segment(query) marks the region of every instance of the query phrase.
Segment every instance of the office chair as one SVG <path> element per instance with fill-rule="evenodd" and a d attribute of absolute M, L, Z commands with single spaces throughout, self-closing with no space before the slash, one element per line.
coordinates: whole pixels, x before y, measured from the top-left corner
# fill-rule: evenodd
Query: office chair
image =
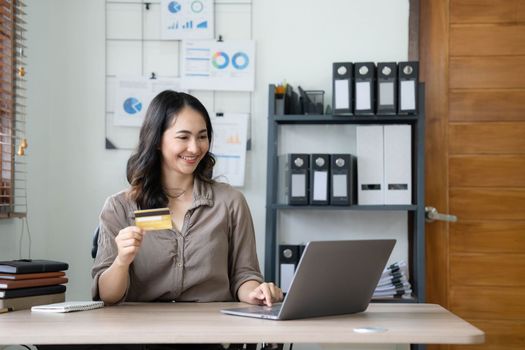
<path fill-rule="evenodd" d="M 224 350 L 257 350 L 257 344 L 229 344 Z M 92 242 L 91 255 L 92 258 L 95 259 L 97 254 L 98 248 L 98 239 L 101 227 L 97 226 L 93 234 Z M 261 350 L 282 350 L 284 344 L 262 344 Z"/>
<path fill-rule="evenodd" d="M 97 254 L 98 248 L 98 239 L 100 230 L 99 226 L 97 226 L 94 232 L 92 240 L 91 256 L 94 260 L 95 259 Z"/>

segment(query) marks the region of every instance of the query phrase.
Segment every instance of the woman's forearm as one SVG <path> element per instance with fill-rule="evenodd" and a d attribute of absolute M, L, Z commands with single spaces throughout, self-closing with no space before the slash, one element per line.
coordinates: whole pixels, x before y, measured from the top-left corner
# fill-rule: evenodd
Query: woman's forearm
<path fill-rule="evenodd" d="M 129 265 L 121 264 L 117 257 L 111 266 L 105 271 L 101 275 L 98 282 L 99 294 L 102 301 L 107 304 L 114 304 L 121 300 L 125 293 L 127 288 L 129 276 Z"/>

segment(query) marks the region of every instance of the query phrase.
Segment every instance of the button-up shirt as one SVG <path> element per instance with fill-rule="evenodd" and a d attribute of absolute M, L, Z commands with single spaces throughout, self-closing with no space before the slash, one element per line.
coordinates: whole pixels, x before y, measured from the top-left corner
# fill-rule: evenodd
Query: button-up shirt
<path fill-rule="evenodd" d="M 122 300 L 131 301 L 193 301 L 204 302 L 237 300 L 237 292 L 239 287 L 248 280 L 262 281 L 256 250 L 254 229 L 251 215 L 245 199 L 241 192 L 226 184 L 217 182 L 210 184 L 195 179 L 193 191 L 193 203 L 187 212 L 180 232 L 176 229 L 149 231 L 145 233 L 140 249 L 129 269 L 129 284 Z M 98 282 L 100 276 L 114 261 L 118 252 L 115 239 L 121 229 L 134 225 L 134 211 L 138 209 L 136 203 L 130 198 L 129 189 L 120 192 L 108 198 L 101 212 L 97 254 L 92 271 L 93 280 L 92 295 L 94 299 L 99 299 Z"/>

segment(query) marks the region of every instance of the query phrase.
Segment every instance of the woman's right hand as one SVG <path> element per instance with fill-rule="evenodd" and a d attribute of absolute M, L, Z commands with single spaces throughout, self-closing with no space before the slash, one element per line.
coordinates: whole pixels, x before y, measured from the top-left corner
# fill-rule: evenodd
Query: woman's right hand
<path fill-rule="evenodd" d="M 119 233 L 115 239 L 118 249 L 118 254 L 114 262 L 121 266 L 129 266 L 133 261 L 135 257 L 138 253 L 140 249 L 145 231 L 137 226 L 129 226 L 119 231 Z"/>

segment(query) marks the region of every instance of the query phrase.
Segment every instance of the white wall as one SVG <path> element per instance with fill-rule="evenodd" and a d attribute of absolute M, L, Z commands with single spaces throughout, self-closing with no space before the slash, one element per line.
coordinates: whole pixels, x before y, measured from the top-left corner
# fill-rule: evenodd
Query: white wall
<path fill-rule="evenodd" d="M 29 219 L 32 237 L 32 257 L 62 260 L 70 263 L 67 299 L 89 299 L 91 234 L 97 223 L 98 215 L 105 198 L 126 186 L 124 168 L 130 151 L 108 151 L 104 149 L 105 53 L 104 0 L 28 0 L 28 91 L 29 189 Z M 331 100 L 331 63 L 337 61 L 399 61 L 407 59 L 408 41 L 408 0 L 334 0 L 322 2 L 310 0 L 253 0 L 253 34 L 257 47 L 256 90 L 253 95 L 252 149 L 248 154 L 245 193 L 251 208 L 256 228 L 259 258 L 262 264 L 264 256 L 266 159 L 267 89 L 268 83 L 278 83 L 285 79 L 294 86 L 299 84 L 308 89 L 324 89 L 327 93 L 325 103 Z M 18 221 L 0 221 L 0 260 L 18 257 L 20 227 Z M 406 217 L 403 213 L 386 213 L 385 217 L 373 226 L 374 236 L 404 234 Z M 338 224 L 332 222 L 342 220 L 346 226 L 355 215 L 343 211 L 335 214 L 320 213 L 313 226 L 337 230 Z M 286 215 L 280 219 L 289 236 L 282 239 L 299 240 L 296 233 L 306 230 L 313 223 Z M 289 138 L 308 136 L 308 146 L 323 152 L 318 130 L 304 132 L 291 128 Z M 365 214 L 357 226 L 364 232 L 374 220 Z M 396 257 L 404 257 L 406 245 L 402 242 Z M 345 237 L 344 233 L 331 233 L 337 238 Z M 305 236 L 315 238 L 315 230 Z M 27 239 L 22 248 L 27 253 Z"/>

